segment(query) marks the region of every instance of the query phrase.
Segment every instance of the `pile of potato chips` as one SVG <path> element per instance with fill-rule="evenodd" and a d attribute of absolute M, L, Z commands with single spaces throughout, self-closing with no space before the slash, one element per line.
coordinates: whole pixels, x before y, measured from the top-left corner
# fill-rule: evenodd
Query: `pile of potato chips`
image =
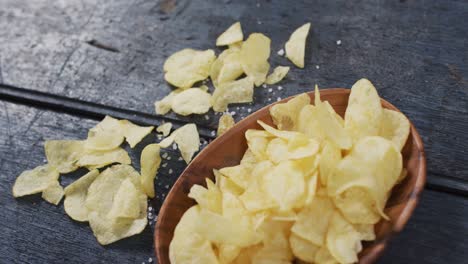
<path fill-rule="evenodd" d="M 25 171 L 17 178 L 13 188 L 13 197 L 18 197 L 40 193 L 45 200 L 56 205 L 64 198 L 64 211 L 74 220 L 89 223 L 99 243 L 105 245 L 142 232 L 147 224 L 147 197 L 155 197 L 154 180 L 161 162 L 160 149 L 168 147 L 175 142 L 186 162 L 190 161 L 195 152 L 199 150 L 199 136 L 195 124 L 188 124 L 177 129 L 168 137 L 157 144 L 149 144 L 142 150 L 140 162 L 141 174 L 130 166 L 131 162 L 129 155 L 120 145 L 126 140 L 131 149 L 153 130 L 153 126 L 141 127 L 126 120 L 119 120 L 106 116 L 103 120 L 90 130 L 86 140 L 53 140 L 45 142 L 45 152 L 48 163 L 31 170 Z M 59 184 L 59 175 L 74 171 L 80 167 L 85 167 L 90 171 L 65 188 Z M 172 123 L 164 123 L 156 129 L 164 135 L 168 136 L 172 127 Z"/>
<path fill-rule="evenodd" d="M 228 46 L 217 57 L 212 49 L 204 50 L 184 49 L 173 54 L 166 60 L 163 68 L 165 73 L 164 77 L 166 81 L 177 88 L 160 101 L 155 102 L 155 109 L 157 114 L 166 114 L 171 110 L 180 115 L 203 114 L 208 112 L 210 108 L 217 112 L 222 112 L 226 110 L 229 104 L 240 103 L 248 103 L 253 101 L 254 87 L 264 84 L 274 84 L 282 80 L 287 74 L 290 68 L 286 66 L 278 66 L 268 75 L 270 68 L 269 60 L 271 39 L 260 33 L 252 33 L 245 41 L 240 23 L 236 22 L 217 38 L 216 46 Z M 310 27 L 309 22 L 295 31 L 285 45 L 286 56 L 297 66 L 303 69 L 306 40 Z M 192 87 L 196 83 L 210 77 L 214 87 L 214 92 L 210 94 L 207 86 Z"/>
<path fill-rule="evenodd" d="M 338 115 L 327 101 L 322 102 L 317 87 L 314 104 L 310 104 L 310 97 L 306 94 L 299 95 L 285 103 L 273 105 L 269 110 L 277 129 L 259 121 L 264 130 L 248 130 L 245 134 L 248 147 L 239 165 L 214 170 L 215 183 L 206 178 L 206 187 L 194 185 L 188 195 L 198 202 L 185 213 L 176 227 L 169 251 L 171 263 L 291 263 L 295 260 L 304 263 L 354 263 L 358 261 L 358 254 L 362 249 L 361 240 L 375 240 L 374 225 L 382 219 L 388 219 L 384 212 L 386 201 L 393 187 L 405 176 L 401 151 L 409 134 L 410 124 L 404 115 L 398 112 L 382 108 L 379 96 L 371 83 L 365 79 L 360 79 L 352 88 L 344 120 Z"/>

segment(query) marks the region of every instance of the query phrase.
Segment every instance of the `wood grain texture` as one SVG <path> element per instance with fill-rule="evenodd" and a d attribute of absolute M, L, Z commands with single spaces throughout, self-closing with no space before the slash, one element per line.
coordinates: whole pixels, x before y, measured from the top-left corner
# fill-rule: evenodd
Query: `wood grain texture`
<path fill-rule="evenodd" d="M 194 200 L 188 197 L 189 192 L 193 184 L 206 185 L 205 178 L 209 177 L 214 180 L 213 170 L 238 165 L 247 149 L 247 144 L 244 133 L 249 129 L 264 129 L 257 123 L 259 119 L 269 125 L 274 125 L 269 111 L 272 104 L 261 109 L 243 120 L 215 140 L 194 159 L 183 172 L 169 193 L 166 200 L 161 209 L 155 232 L 155 250 L 160 264 L 170 264 L 169 257 L 169 246 L 172 240 L 175 228 L 183 214 L 194 204 Z M 415 209 L 426 180 L 426 162 L 423 145 L 420 136 L 412 124 L 410 134 L 402 151 L 403 161 L 403 167 L 408 171 L 406 179 L 392 189 L 392 193 L 386 204 L 385 213 L 389 218 L 389 222 L 382 220 L 375 226 L 376 240 L 365 244 L 359 255 L 359 263 L 366 264 L 375 263 L 382 254 L 389 240 L 403 229 Z M 321 100 L 328 101 L 339 115 L 344 116 L 347 106 L 350 93 L 350 89 L 327 89 L 320 92 Z M 396 107 L 382 99 L 382 107 L 398 111 Z M 314 103 L 315 93 L 309 91 L 310 101 Z M 293 97 L 279 101 L 284 104 Z"/>
<path fill-rule="evenodd" d="M 100 2 L 93 0 L 72 0 L 63 2 L 2 0 L 0 27 L 9 29 L 0 32 L 0 66 L 5 83 L 116 107 L 154 114 L 153 102 L 167 94 L 171 89 L 163 80 L 162 65 L 165 58 L 177 50 L 187 47 L 204 49 L 213 48 L 216 36 L 236 20 L 241 20 L 245 34 L 262 31 L 272 38 L 272 65 L 291 65 L 288 60 L 276 54 L 295 28 L 309 20 L 313 26 L 309 39 L 304 70 L 293 68 L 284 82 L 282 90 L 255 89 L 255 103 L 231 108 L 237 121 L 248 115 L 248 109 L 255 110 L 273 101 L 311 89 L 314 83 L 327 87 L 349 87 L 359 78 L 366 77 L 374 82 L 381 96 L 393 103 L 412 119 L 419 130 L 427 147 L 428 169 L 432 174 L 460 180 L 466 190 L 468 179 L 468 156 L 466 152 L 468 143 L 468 110 L 468 54 L 465 47 L 468 40 L 467 2 L 458 0 L 442 1 L 396 1 L 390 0 L 368 1 L 295 1 L 293 6 L 287 1 L 222 1 L 208 0 L 153 1 L 143 0 L 127 1 L 123 0 Z M 170 113 L 171 117 L 215 128 L 218 118 L 211 112 L 206 120 L 204 116 L 182 117 Z M 335 43 L 341 39 L 341 46 Z"/>

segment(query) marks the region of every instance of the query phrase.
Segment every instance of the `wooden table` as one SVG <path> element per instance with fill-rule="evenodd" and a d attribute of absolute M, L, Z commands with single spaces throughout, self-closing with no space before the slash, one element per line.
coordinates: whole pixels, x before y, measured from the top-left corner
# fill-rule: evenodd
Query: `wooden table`
<path fill-rule="evenodd" d="M 155 116 L 153 103 L 171 91 L 163 78 L 162 65 L 167 56 L 178 50 L 188 47 L 204 49 L 213 48 L 216 37 L 234 21 L 241 21 L 245 34 L 262 31 L 272 39 L 272 65 L 291 65 L 286 59 L 276 55 L 293 30 L 309 20 L 313 26 L 308 42 L 305 70 L 293 68 L 279 91 L 277 84 L 272 89 L 256 88 L 254 103 L 231 108 L 238 120 L 271 101 L 312 89 L 316 82 L 322 87 L 349 87 L 359 78 L 366 77 L 373 81 L 380 95 L 397 106 L 413 121 L 423 138 L 427 152 L 428 180 L 420 204 L 405 230 L 393 240 L 380 263 L 466 263 L 468 252 L 468 2 L 463 0 L 431 1 L 418 0 L 340 1 L 287 1 L 171 0 L 99 1 L 93 0 L 35 1 L 0 0 L 0 259 L 0 263 L 138 263 L 154 261 L 152 236 L 155 219 L 142 234 L 105 247 L 100 246 L 92 235 L 88 225 L 75 222 L 65 215 L 62 204 L 56 207 L 44 202 L 38 195 L 14 200 L 11 193 L 12 184 L 19 173 L 45 162 L 43 143 L 45 139 L 85 138 L 87 130 L 107 114 L 145 124 L 157 125 L 164 121 L 172 121 L 177 127 L 190 121 L 198 124 L 202 138 L 209 140 L 220 115 L 182 117 L 174 114 Z M 174 150 L 166 149 L 171 158 L 167 167 L 161 169 L 156 183 L 157 197 L 150 203 L 156 215 L 169 189 L 186 165 Z M 156 141 L 153 134 L 130 153 L 138 170 L 138 158 L 144 144 Z M 62 183 L 66 185 L 85 173 L 80 171 L 62 177 Z"/>

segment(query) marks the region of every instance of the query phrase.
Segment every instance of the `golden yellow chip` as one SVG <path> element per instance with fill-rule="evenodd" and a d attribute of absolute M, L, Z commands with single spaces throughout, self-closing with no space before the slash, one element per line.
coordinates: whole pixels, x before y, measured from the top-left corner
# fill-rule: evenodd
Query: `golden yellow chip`
<path fill-rule="evenodd" d="M 155 178 L 161 162 L 160 151 L 160 146 L 157 144 L 148 144 L 142 151 L 140 160 L 141 170 L 141 179 L 140 177 L 142 187 L 148 197 L 152 198 L 155 196 L 154 183 Z"/>
<path fill-rule="evenodd" d="M 209 75 L 211 65 L 216 58 L 215 54 L 213 50 L 207 50 L 203 51 L 190 49 L 185 49 L 171 55 L 166 61 L 164 65 L 165 77 L 164 75 L 165 80 L 176 87 L 185 88 L 192 87 L 193 84 L 199 81 L 206 79 Z"/>
<path fill-rule="evenodd" d="M 293 259 L 293 254 L 290 247 L 288 239 L 291 223 L 287 222 L 273 221 L 265 221 L 260 228 L 260 232 L 261 232 L 263 236 L 262 240 L 263 244 L 263 247 L 259 249 L 253 258 L 253 263 L 290 263 Z"/>
<path fill-rule="evenodd" d="M 88 151 L 80 157 L 76 164 L 81 167 L 88 167 L 88 166 L 96 168 L 100 168 L 113 163 L 131 164 L 131 160 L 128 154 L 123 148 L 117 148 L 112 150 L 106 151 Z"/>
<path fill-rule="evenodd" d="M 172 128 L 172 124 L 171 122 L 167 122 L 162 124 L 156 128 L 156 131 L 163 134 L 163 136 L 167 136 L 169 135 Z"/>
<path fill-rule="evenodd" d="M 97 131 L 90 130 L 88 133 L 88 137 L 85 142 L 85 145 L 86 149 L 90 149 L 103 151 L 108 150 L 114 149 L 120 146 L 124 140 L 124 136 L 108 131 L 101 131 L 97 132 Z"/>
<path fill-rule="evenodd" d="M 409 121 L 402 113 L 395 111 L 387 109 L 383 109 L 382 116 L 382 121 L 380 130 L 379 135 L 393 142 L 398 150 L 402 150 L 406 142 L 409 135 L 410 129 L 410 125 Z"/>
<path fill-rule="evenodd" d="M 110 210 L 107 215 L 108 219 L 123 218 L 130 218 L 135 219 L 140 215 L 139 198 L 140 194 L 130 179 L 124 179 L 121 184 L 119 188 L 114 196 L 114 199 Z"/>
<path fill-rule="evenodd" d="M 175 96 L 176 95 L 184 90 L 185 89 L 176 89 L 162 99 L 154 103 L 155 109 L 156 114 L 163 115 L 168 113 L 172 108 L 172 103 Z"/>
<path fill-rule="evenodd" d="M 266 152 L 269 141 L 271 134 L 265 131 L 261 130 L 258 130 L 250 129 L 246 131 L 245 136 L 246 137 L 248 146 L 257 161 L 261 161 L 267 159 L 268 157 Z"/>
<path fill-rule="evenodd" d="M 275 68 L 271 74 L 267 76 L 265 83 L 271 85 L 275 84 L 279 82 L 286 76 L 289 71 L 290 67 L 284 66 L 279 66 Z"/>
<path fill-rule="evenodd" d="M 65 195 L 64 204 L 64 208 L 66 213 L 73 219 L 77 221 L 88 221 L 88 210 L 85 205 L 86 198 L 89 187 L 99 174 L 99 170 L 92 170 L 71 184 L 67 186 L 64 190 Z"/>
<path fill-rule="evenodd" d="M 333 143 L 329 141 L 325 141 L 321 152 L 319 164 L 320 177 L 320 181 L 323 186 L 327 185 L 328 178 L 332 175 L 336 166 L 341 159 L 341 150 Z"/>
<path fill-rule="evenodd" d="M 289 241 L 291 249 L 294 255 L 301 260 L 312 263 L 316 260 L 315 259 L 316 254 L 320 248 L 320 247 L 316 245 L 311 242 L 304 239 L 298 236 L 293 233 L 289 238 Z"/>
<path fill-rule="evenodd" d="M 213 110 L 217 112 L 222 112 L 226 110 L 228 105 L 234 103 L 248 103 L 253 101 L 253 94 L 254 84 L 251 78 L 245 77 L 245 78 L 230 82 L 219 84 L 216 88 L 212 96 L 212 102 Z"/>
<path fill-rule="evenodd" d="M 310 97 L 305 92 L 293 98 L 287 102 L 274 105 L 270 109 L 270 114 L 272 118 L 275 125 L 281 130 L 296 130 L 297 123 L 299 115 L 303 107 L 310 104 Z"/>
<path fill-rule="evenodd" d="M 60 173 L 68 173 L 73 171 L 77 169 L 78 167 L 76 163 L 80 159 L 84 152 L 84 141 L 72 140 L 51 140 L 45 142 L 44 147 L 48 163 L 52 166 L 56 167 Z"/>
<path fill-rule="evenodd" d="M 235 53 L 239 53 L 239 51 L 231 49 L 227 49 L 222 52 L 219 55 L 211 65 L 210 70 L 210 77 L 214 86 L 217 87 L 218 83 L 218 79 L 222 68 L 224 64 L 224 59 L 230 54 Z"/>
<path fill-rule="evenodd" d="M 59 173 L 55 167 L 48 164 L 46 165 L 39 166 L 31 170 L 27 170 L 22 172 L 17 178 L 13 186 L 12 192 L 14 197 L 19 197 L 32 194 L 39 193 L 43 191 L 49 187 L 49 185 L 57 181 L 59 177 Z"/>
<path fill-rule="evenodd" d="M 247 76 L 251 77 L 254 81 L 255 86 L 259 86 L 265 82 L 270 66 L 268 62 L 268 59 L 270 55 L 270 48 L 271 40 L 263 34 L 259 33 L 252 33 L 248 38 L 243 44 L 241 50 L 241 55 L 242 67 Z"/>
<path fill-rule="evenodd" d="M 358 260 L 357 255 L 362 249 L 359 233 L 353 228 L 353 226 L 344 219 L 339 212 L 335 212 L 331 218 L 330 223 L 329 230 L 327 234 L 327 247 L 332 256 L 340 263 L 356 263 Z"/>
<path fill-rule="evenodd" d="M 249 184 L 246 189 L 244 193 L 240 197 L 240 199 L 247 210 L 251 212 L 257 212 L 263 210 L 267 210 L 276 207 L 276 202 L 267 195 L 263 187 L 262 180 L 264 176 L 271 171 L 274 167 L 272 163 L 268 161 L 262 161 L 257 165 L 252 173 L 253 177 L 249 180 Z"/>
<path fill-rule="evenodd" d="M 315 262 L 313 263 L 322 264 L 337 264 L 339 263 L 330 253 L 326 245 L 324 245 L 318 250 L 315 256 Z"/>
<path fill-rule="evenodd" d="M 366 189 L 359 187 L 351 187 L 337 196 L 333 199 L 336 207 L 340 210 L 343 215 L 350 223 L 359 224 L 364 224 L 371 225 L 375 224 L 379 221 L 381 217 L 376 207 L 376 204 L 374 200 Z"/>
<path fill-rule="evenodd" d="M 64 193 L 63 187 L 62 187 L 58 181 L 54 181 L 56 182 L 51 183 L 46 189 L 42 191 L 42 198 L 48 202 L 52 204 L 57 205 L 62 200 Z"/>
<path fill-rule="evenodd" d="M 228 46 L 230 50 L 236 50 L 241 51 L 239 50 L 243 47 L 242 46 L 243 41 L 238 41 L 240 42 L 236 42 L 229 45 Z"/>
<path fill-rule="evenodd" d="M 198 88 L 191 88 L 183 91 L 175 95 L 172 100 L 172 110 L 176 113 L 180 115 L 185 116 L 192 114 L 203 114 L 209 111 L 211 107 L 211 95 L 208 93 Z"/>
<path fill-rule="evenodd" d="M 216 39 L 216 46 L 223 46 L 232 44 L 243 40 L 243 35 L 241 26 L 240 22 L 237 22 L 232 25 Z"/>
<path fill-rule="evenodd" d="M 241 252 L 242 248 L 234 245 L 224 244 L 222 244 L 218 246 L 218 258 L 220 263 L 230 263 L 239 256 L 240 252 Z"/>
<path fill-rule="evenodd" d="M 131 122 L 127 120 L 121 120 L 120 122 L 122 127 L 123 133 L 127 142 L 130 146 L 132 148 L 136 146 L 141 140 L 151 132 L 154 128 L 153 126 L 146 126 L 148 127 L 140 126 L 136 125 Z"/>
<path fill-rule="evenodd" d="M 224 133 L 236 124 L 232 116 L 229 114 L 224 113 L 220 118 L 219 121 L 218 125 L 217 134 L 218 137 Z"/>
<path fill-rule="evenodd" d="M 163 148 L 168 148 L 174 141 L 178 145 L 178 149 L 180 150 L 182 157 L 186 162 L 188 164 L 191 160 L 195 152 L 199 151 L 200 140 L 197 128 L 195 124 L 191 123 L 192 124 L 187 124 L 175 130 L 170 136 L 166 138 L 158 144 Z"/>
<path fill-rule="evenodd" d="M 251 168 L 243 165 L 238 165 L 230 167 L 225 167 L 219 170 L 220 173 L 229 179 L 241 188 L 246 189 L 249 185 L 251 177 Z"/>
<path fill-rule="evenodd" d="M 188 197 L 189 197 L 197 201 L 201 208 L 220 214 L 222 211 L 222 195 L 218 187 L 214 185 L 214 184 L 211 180 L 207 178 L 206 180 L 207 184 L 207 188 L 199 185 L 193 185 L 190 190 Z"/>
<path fill-rule="evenodd" d="M 382 108 L 380 98 L 375 88 L 369 80 L 365 79 L 360 79 L 352 87 L 345 115 L 345 129 L 355 142 L 366 136 L 375 136 L 379 135 L 382 119 Z"/>
<path fill-rule="evenodd" d="M 354 229 L 359 233 L 361 241 L 362 240 L 367 241 L 371 241 L 376 239 L 376 237 L 374 229 L 374 225 L 370 224 L 356 224 L 352 226 L 354 227 Z"/>
<path fill-rule="evenodd" d="M 224 83 L 228 82 L 233 81 L 243 74 L 244 72 L 242 65 L 241 55 L 240 51 L 230 51 L 223 59 L 223 64 L 219 72 L 219 75 L 217 79 L 217 82 L 215 82 L 216 88 L 218 85 L 218 83 Z"/>
<path fill-rule="evenodd" d="M 307 181 L 307 194 L 305 197 L 304 205 L 309 205 L 313 202 L 316 195 L 318 183 L 318 174 L 316 171 Z"/>
<path fill-rule="evenodd" d="M 244 189 L 239 186 L 232 181 L 232 180 L 221 174 L 218 170 L 214 169 L 213 168 L 213 172 L 215 176 L 216 182 L 216 186 L 224 193 L 230 192 L 231 193 L 237 196 L 243 193 Z"/>
<path fill-rule="evenodd" d="M 307 23 L 294 31 L 285 45 L 286 57 L 292 61 L 297 67 L 302 68 L 304 67 L 304 62 L 305 52 L 306 40 L 310 29 L 311 23 Z"/>

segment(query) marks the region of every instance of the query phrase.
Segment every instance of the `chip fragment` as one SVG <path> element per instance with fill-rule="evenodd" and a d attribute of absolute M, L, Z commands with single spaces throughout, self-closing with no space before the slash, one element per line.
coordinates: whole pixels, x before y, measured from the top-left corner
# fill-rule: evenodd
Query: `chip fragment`
<path fill-rule="evenodd" d="M 170 136 L 166 138 L 158 144 L 163 148 L 167 148 L 174 142 L 176 143 L 181 153 L 182 157 L 186 162 L 188 164 L 191 160 L 195 152 L 199 151 L 200 140 L 197 128 L 195 124 L 191 123 L 183 126 L 175 130 Z"/>
<path fill-rule="evenodd" d="M 59 177 L 59 173 L 57 170 L 57 168 L 51 165 L 42 165 L 30 170 L 23 171 L 17 178 L 13 186 L 12 192 L 14 197 L 19 197 L 32 194 L 39 193 L 45 190 L 52 184 L 57 181 Z"/>
<path fill-rule="evenodd" d="M 92 170 L 71 184 L 67 186 L 64 190 L 65 197 L 64 202 L 64 208 L 66 213 L 74 220 L 83 222 L 88 221 L 88 210 L 85 205 L 86 198 L 88 191 L 89 187 L 99 174 L 99 171 L 96 169 Z"/>
<path fill-rule="evenodd" d="M 270 48 L 271 40 L 263 34 L 259 33 L 252 33 L 243 44 L 240 52 L 242 67 L 247 76 L 251 77 L 254 81 L 255 86 L 259 86 L 265 82 L 270 66 L 268 62 L 268 59 L 270 55 Z"/>
<path fill-rule="evenodd" d="M 222 112 L 226 110 L 228 105 L 234 103 L 248 103 L 253 101 L 253 94 L 254 84 L 251 78 L 246 77 L 244 78 L 230 82 L 221 84 L 216 88 L 212 96 L 212 102 L 213 110 L 217 112 Z"/>
<path fill-rule="evenodd" d="M 156 177 L 157 172 L 161 163 L 160 150 L 160 146 L 157 144 L 148 144 L 142 151 L 140 160 L 141 174 L 140 178 L 142 187 L 147 196 L 151 198 L 155 196 L 154 184 L 154 180 Z"/>
<path fill-rule="evenodd" d="M 397 148 L 397 149 L 402 150 L 406 142 L 409 135 L 410 129 L 410 124 L 408 120 L 402 113 L 392 110 L 387 109 L 383 109 L 382 114 L 382 118 L 380 130 L 379 135 L 393 142 Z"/>
<path fill-rule="evenodd" d="M 54 181 L 56 182 L 51 183 L 46 189 L 42 191 L 42 198 L 48 202 L 52 204 L 57 205 L 62 200 L 64 193 L 63 187 L 62 187 L 58 181 Z"/>
<path fill-rule="evenodd" d="M 78 166 L 83 167 L 100 168 L 113 163 L 130 164 L 131 160 L 128 154 L 123 148 L 117 148 L 109 151 L 88 151 L 84 154 L 80 158 L 76 163 Z"/>
<path fill-rule="evenodd" d="M 162 124 L 156 128 L 156 131 L 163 134 L 163 136 L 167 136 L 169 135 L 172 128 L 172 124 L 171 122 L 167 122 Z"/>
<path fill-rule="evenodd" d="M 279 82 L 286 76 L 289 71 L 290 67 L 284 66 L 277 66 L 270 75 L 267 76 L 265 83 L 270 85 L 275 84 Z"/>
<path fill-rule="evenodd" d="M 45 142 L 44 147 L 47 160 L 50 165 L 55 167 L 61 173 L 68 173 L 78 169 L 77 162 L 80 159 L 84 152 L 84 141 L 74 140 L 50 140 Z"/>
<path fill-rule="evenodd" d="M 224 46 L 236 43 L 243 40 L 243 35 L 241 26 L 240 22 L 237 22 L 232 25 L 216 39 L 216 46 Z"/>
<path fill-rule="evenodd" d="M 224 133 L 236 124 L 233 118 L 230 114 L 224 113 L 219 119 L 218 127 L 217 131 L 217 135 L 218 137 Z"/>
<path fill-rule="evenodd" d="M 294 31 L 285 45 L 286 57 L 292 61 L 296 66 L 300 68 L 304 68 L 304 62 L 305 52 L 306 40 L 310 29 L 311 23 L 306 23 Z"/>
<path fill-rule="evenodd" d="M 183 91 L 175 95 L 172 101 L 172 110 L 176 113 L 180 115 L 185 116 L 192 114 L 203 114 L 209 111 L 211 107 L 211 95 L 205 91 L 198 88 L 191 88 Z"/>

